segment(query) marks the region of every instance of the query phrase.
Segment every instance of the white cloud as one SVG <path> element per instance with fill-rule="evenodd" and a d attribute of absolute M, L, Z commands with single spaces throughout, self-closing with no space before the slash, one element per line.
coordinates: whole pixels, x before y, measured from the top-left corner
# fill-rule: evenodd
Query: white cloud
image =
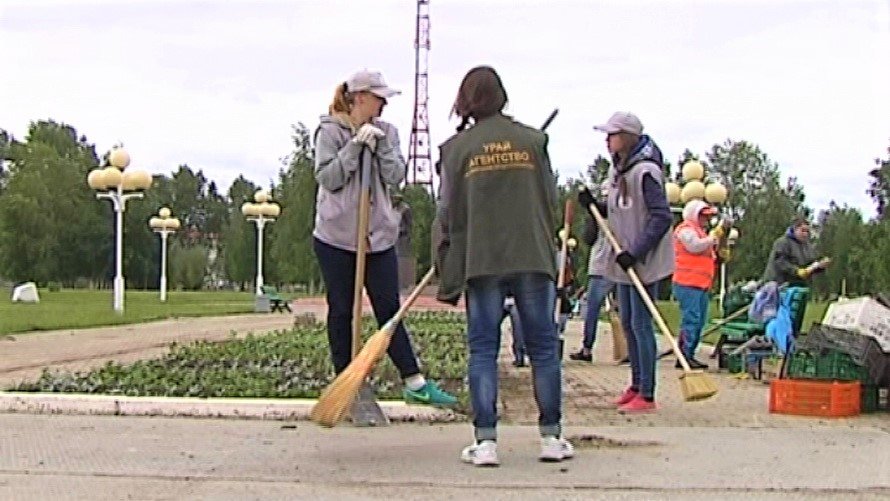
<path fill-rule="evenodd" d="M 562 110 L 551 128 L 551 156 L 562 177 L 574 176 L 598 154 L 605 154 L 604 139 L 590 127 L 620 108 L 636 112 L 673 163 L 686 147 L 701 155 L 728 137 L 757 143 L 788 175 L 798 176 L 814 208 L 823 208 L 832 199 L 874 212 L 865 192 L 874 157 L 884 157 L 890 136 L 890 98 L 884 90 L 890 80 L 890 15 L 885 1 L 618 1 L 594 2 L 555 0 L 550 2 L 442 0 L 431 3 L 430 115 L 433 144 L 439 144 L 454 130 L 447 114 L 461 77 L 474 64 L 492 64 L 501 73 L 511 99 L 509 111 L 528 124 L 539 125 L 555 106 Z M 415 3 L 405 0 L 376 1 L 374 8 L 351 1 L 235 2 L 153 1 L 133 2 L 7 1 L 0 9 L 0 38 L 3 42 L 5 76 L 0 82 L 0 126 L 21 137 L 32 120 L 51 118 L 73 125 L 102 151 L 121 140 L 129 147 L 135 164 L 166 174 L 185 162 L 226 188 L 239 173 L 264 185 L 277 176 L 279 158 L 290 152 L 290 125 L 303 120 L 311 129 L 327 106 L 335 85 L 358 67 L 382 68 L 391 84 L 406 91 L 392 101 L 384 116 L 399 126 L 406 144 L 412 118 Z"/>

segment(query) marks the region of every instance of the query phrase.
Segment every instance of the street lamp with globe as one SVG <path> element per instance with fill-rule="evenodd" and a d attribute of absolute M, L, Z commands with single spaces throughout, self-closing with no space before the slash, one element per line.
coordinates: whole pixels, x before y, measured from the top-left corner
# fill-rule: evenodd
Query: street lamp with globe
<path fill-rule="evenodd" d="M 142 198 L 144 190 L 148 189 L 152 183 L 152 177 L 148 172 L 141 170 L 126 170 L 130 163 L 130 156 L 122 147 L 114 147 L 108 157 L 108 166 L 92 170 L 87 177 L 87 182 L 90 187 L 97 191 L 96 198 L 110 200 L 116 215 L 115 238 L 115 276 L 113 280 L 113 308 L 117 313 L 122 314 L 124 310 L 124 298 L 125 282 L 122 269 L 123 247 L 123 215 L 127 201 L 134 198 Z"/>
<path fill-rule="evenodd" d="M 170 209 L 166 207 L 162 207 L 158 212 L 157 216 L 150 218 L 149 223 L 150 229 L 161 236 L 161 253 L 160 276 L 160 302 L 166 302 L 167 280 L 166 273 L 167 263 L 167 237 L 179 229 L 181 225 L 178 218 L 171 217 L 171 213 Z"/>
<path fill-rule="evenodd" d="M 255 203 L 247 202 L 242 205 L 241 210 L 246 219 L 254 223 L 257 229 L 257 265 L 256 288 L 256 296 L 262 296 L 263 278 L 262 268 L 263 258 L 263 230 L 266 223 L 273 222 L 280 214 L 280 206 L 276 203 L 271 201 L 271 197 L 267 191 L 260 190 L 255 193 L 254 197 Z"/>

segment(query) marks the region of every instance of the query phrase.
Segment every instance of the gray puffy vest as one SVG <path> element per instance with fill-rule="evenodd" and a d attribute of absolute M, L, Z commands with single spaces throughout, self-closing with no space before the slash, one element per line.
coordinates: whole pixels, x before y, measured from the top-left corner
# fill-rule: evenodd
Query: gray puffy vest
<path fill-rule="evenodd" d="M 610 172 L 610 186 L 608 199 L 608 223 L 624 251 L 628 250 L 644 231 L 649 212 L 645 204 L 642 189 L 642 179 L 645 174 L 650 174 L 662 187 L 664 182 L 662 170 L 655 162 L 644 161 L 635 165 L 625 174 L 628 196 L 624 199 L 619 200 L 618 173 L 613 167 Z M 637 256 L 636 272 L 645 285 L 653 283 L 672 275 L 674 267 L 674 254 L 671 238 L 671 232 L 667 230 L 656 246 L 644 256 Z M 604 258 L 606 263 L 605 277 L 617 283 L 630 284 L 631 280 L 626 272 L 620 268 L 615 261 L 616 254 L 610 244 Z"/>

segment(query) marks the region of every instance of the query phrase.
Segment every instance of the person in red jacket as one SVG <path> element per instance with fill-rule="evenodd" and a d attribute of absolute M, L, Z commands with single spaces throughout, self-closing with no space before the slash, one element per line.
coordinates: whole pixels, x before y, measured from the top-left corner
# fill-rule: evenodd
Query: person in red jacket
<path fill-rule="evenodd" d="M 710 217 L 717 214 L 716 210 L 704 201 L 696 199 L 688 202 L 683 209 L 683 221 L 674 229 L 673 236 L 675 267 L 673 275 L 673 292 L 680 305 L 681 314 L 680 331 L 681 349 L 690 366 L 694 369 L 706 369 L 708 365 L 697 360 L 695 355 L 708 314 L 710 298 L 709 292 L 714 280 L 717 256 L 716 247 L 721 236 L 719 232 L 724 231 L 732 224 L 726 219 L 709 235 L 705 229 Z"/>

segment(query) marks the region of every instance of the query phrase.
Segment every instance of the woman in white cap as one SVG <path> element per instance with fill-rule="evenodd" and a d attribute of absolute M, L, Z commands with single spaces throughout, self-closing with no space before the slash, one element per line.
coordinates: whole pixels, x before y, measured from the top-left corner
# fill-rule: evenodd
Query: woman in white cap
<path fill-rule="evenodd" d="M 607 134 L 607 147 L 613 160 L 608 178 L 609 186 L 608 195 L 599 208 L 606 211 L 609 225 L 621 245 L 622 252 L 617 254 L 609 247 L 605 277 L 615 283 L 621 319 L 627 340 L 629 358 L 631 365 L 631 383 L 616 402 L 621 413 L 653 412 L 657 409 L 655 402 L 655 371 L 657 356 L 652 317 L 626 271 L 633 266 L 651 298 L 656 297 L 659 282 L 672 274 L 674 267 L 674 254 L 669 230 L 672 219 L 664 188 L 663 158 L 660 150 L 648 135 L 644 135 L 642 123 L 633 113 L 615 112 L 607 122 L 593 128 Z M 579 192 L 579 202 L 585 207 L 596 201 L 592 193 L 586 189 Z"/>
<path fill-rule="evenodd" d="M 328 336 L 335 373 L 343 372 L 351 360 L 352 335 L 351 328 L 357 248 L 356 239 L 361 184 L 360 175 L 363 162 L 370 162 L 371 192 L 365 286 L 377 321 L 382 325 L 394 316 L 400 305 L 396 245 L 399 229 L 399 216 L 388 198 L 389 187 L 397 186 L 406 175 L 406 165 L 401 151 L 396 127 L 379 119 L 387 100 L 401 92 L 388 86 L 379 71 L 361 70 L 336 87 L 334 98 L 315 133 L 315 177 L 318 184 L 314 238 L 314 248 L 326 286 Z M 422 375 L 406 329 L 399 323 L 387 352 L 405 382 L 404 397 L 407 402 L 437 405 L 453 405 L 457 400 Z"/>

